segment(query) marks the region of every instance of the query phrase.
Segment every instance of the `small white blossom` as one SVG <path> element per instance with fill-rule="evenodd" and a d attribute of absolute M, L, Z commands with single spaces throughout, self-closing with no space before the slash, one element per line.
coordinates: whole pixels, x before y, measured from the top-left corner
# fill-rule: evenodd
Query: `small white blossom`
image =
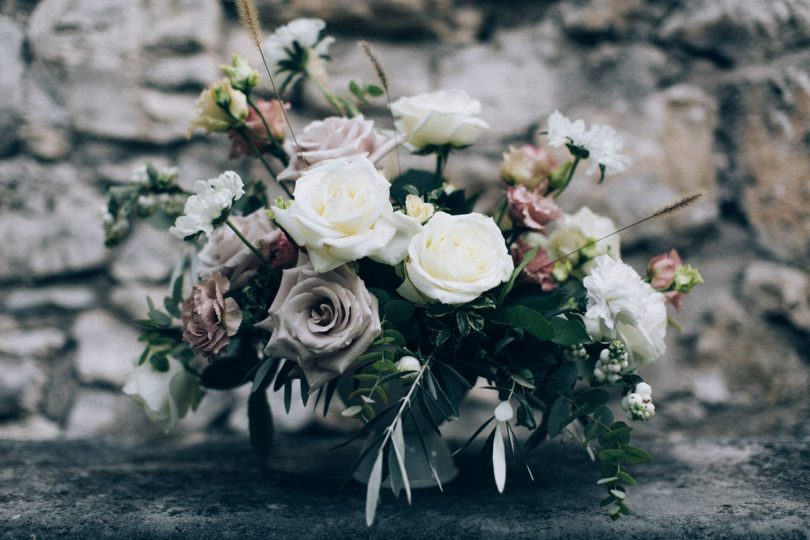
<path fill-rule="evenodd" d="M 407 371 L 418 371 L 421 369 L 421 365 L 418 359 L 412 356 L 405 356 L 396 361 L 396 366 L 397 370 L 402 372 Z"/>
<path fill-rule="evenodd" d="M 513 409 L 508 401 L 503 401 L 495 408 L 494 413 L 495 418 L 499 422 L 507 422 L 513 418 L 514 413 Z"/>
<path fill-rule="evenodd" d="M 631 420 L 647 421 L 655 415 L 655 407 L 652 401 L 652 390 L 649 384 L 642 382 L 637 384 L 633 392 L 627 394 L 621 401 L 621 406 Z"/>
<path fill-rule="evenodd" d="M 221 218 L 224 212 L 228 211 L 233 203 L 244 195 L 243 183 L 240 177 L 233 171 L 227 171 L 216 178 L 205 180 L 199 180 L 194 184 L 195 195 L 191 195 L 185 202 L 183 215 L 177 218 L 174 226 L 170 228 L 170 233 L 182 239 L 202 231 L 207 237 L 213 233 L 213 222 Z"/>
<path fill-rule="evenodd" d="M 265 40 L 262 47 L 267 61 L 274 73 L 289 70 L 288 66 L 281 65 L 286 61 L 294 60 L 295 42 L 307 53 L 309 62 L 319 58 L 327 57 L 330 45 L 336 40 L 330 36 L 321 38 L 320 34 L 326 25 L 323 20 L 312 18 L 300 18 L 278 28 Z M 301 71 L 307 70 L 307 65 L 295 66 Z"/>
<path fill-rule="evenodd" d="M 423 224 L 432 217 L 435 212 L 435 206 L 430 203 L 426 203 L 422 198 L 417 195 L 411 194 L 407 194 L 405 203 L 407 215 L 415 219 Z"/>
<path fill-rule="evenodd" d="M 554 111 L 548 119 L 547 130 L 548 144 L 553 147 L 559 147 L 567 144 L 587 150 L 589 154 L 590 161 L 587 173 L 592 175 L 600 164 L 612 172 L 619 172 L 627 168 L 630 163 L 629 157 L 620 154 L 623 143 L 614 129 L 610 127 L 596 124 L 587 129 L 583 120 L 579 119 L 573 122 L 558 111 Z"/>

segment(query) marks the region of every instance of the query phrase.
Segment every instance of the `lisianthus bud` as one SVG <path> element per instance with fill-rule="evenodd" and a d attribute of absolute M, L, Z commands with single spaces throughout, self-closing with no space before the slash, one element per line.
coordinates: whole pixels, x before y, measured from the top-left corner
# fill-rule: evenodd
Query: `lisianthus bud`
<path fill-rule="evenodd" d="M 676 269 L 674 277 L 674 283 L 673 287 L 675 291 L 686 293 L 690 292 L 693 287 L 704 282 L 703 278 L 698 270 L 690 265 L 681 265 Z"/>
<path fill-rule="evenodd" d="M 258 99 L 255 104 L 258 112 L 251 107 L 244 123 L 246 129 L 241 132 L 234 132 L 228 133 L 232 143 L 229 157 L 233 159 L 243 155 L 255 157 L 254 146 L 262 151 L 270 144 L 283 142 L 285 135 L 286 122 L 283 109 L 289 109 L 289 103 L 283 104 L 278 100 L 266 100 Z M 250 141 L 245 140 L 245 137 L 250 137 Z"/>
<path fill-rule="evenodd" d="M 397 370 L 402 372 L 409 371 L 418 371 L 421 369 L 421 365 L 418 359 L 412 356 L 404 356 L 397 361 L 396 366 Z"/>
<path fill-rule="evenodd" d="M 541 232 L 545 231 L 545 226 L 549 223 L 563 218 L 564 214 L 552 198 L 543 196 L 539 191 L 531 191 L 523 185 L 508 188 L 506 193 L 509 205 L 510 214 L 516 225 Z"/>
<path fill-rule="evenodd" d="M 427 203 L 419 196 L 412 194 L 408 194 L 406 197 L 406 209 L 407 215 L 414 218 L 420 222 L 418 223 L 424 223 L 434 215 L 435 207 L 432 203 Z"/>
<path fill-rule="evenodd" d="M 648 267 L 648 277 L 653 288 L 657 290 L 662 291 L 669 289 L 675 279 L 676 270 L 681 264 L 681 259 L 676 250 L 672 249 L 669 253 L 665 253 L 654 257 L 650 260 Z"/>
<path fill-rule="evenodd" d="M 239 125 L 247 118 L 249 111 L 246 97 L 244 93 L 232 87 L 230 79 L 224 78 L 202 92 L 196 103 L 197 117 L 188 128 L 186 135 L 190 137 L 194 130 L 198 128 L 203 129 L 206 133 L 223 132 Z"/>
<path fill-rule="evenodd" d="M 503 160 L 500 170 L 501 177 L 506 183 L 521 185 L 544 194 L 548 189 L 549 175 L 556 165 L 552 157 L 544 148 L 531 145 L 525 145 L 519 148 L 509 147 L 509 151 L 503 154 Z"/>
<path fill-rule="evenodd" d="M 251 67 L 245 59 L 235 53 L 232 57 L 230 65 L 222 65 L 221 68 L 228 77 L 233 88 L 247 92 L 258 85 L 260 79 L 259 72 Z"/>

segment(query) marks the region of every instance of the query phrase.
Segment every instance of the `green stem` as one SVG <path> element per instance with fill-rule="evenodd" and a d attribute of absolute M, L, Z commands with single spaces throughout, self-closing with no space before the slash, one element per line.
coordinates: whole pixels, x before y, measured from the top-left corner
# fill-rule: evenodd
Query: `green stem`
<path fill-rule="evenodd" d="M 259 260 L 263 264 L 269 268 L 273 269 L 272 268 L 270 261 L 246 238 L 233 223 L 229 218 L 224 222 L 236 235 L 243 243 Z"/>
<path fill-rule="evenodd" d="M 336 110 L 341 116 L 345 116 L 346 112 L 345 108 L 340 102 L 336 95 L 328 88 L 318 78 L 313 76 L 308 70 L 306 73 L 308 78 L 315 83 L 316 86 L 324 97 Z"/>
<path fill-rule="evenodd" d="M 562 194 L 565 189 L 567 188 L 573 177 L 579 163 L 581 159 L 576 155 L 571 167 L 562 186 L 558 190 L 556 195 L 558 196 Z"/>
<path fill-rule="evenodd" d="M 283 182 L 278 180 L 276 175 L 254 142 L 246 132 L 244 127 L 239 129 L 240 135 L 247 141 L 251 148 L 275 182 L 283 189 L 289 198 L 294 197 L 289 189 Z"/>
<path fill-rule="evenodd" d="M 442 179 L 443 170 L 446 164 L 448 158 L 448 154 L 447 150 L 441 150 L 437 151 L 436 158 L 435 179 L 438 181 Z"/>

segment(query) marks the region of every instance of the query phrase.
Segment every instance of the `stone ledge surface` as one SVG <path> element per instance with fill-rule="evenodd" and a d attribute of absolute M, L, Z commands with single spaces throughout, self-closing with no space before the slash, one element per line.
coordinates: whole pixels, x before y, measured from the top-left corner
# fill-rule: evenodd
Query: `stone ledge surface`
<path fill-rule="evenodd" d="M 358 448 L 327 451 L 343 438 L 330 433 L 281 437 L 265 467 L 260 467 L 245 440 L 219 440 L 182 448 L 162 446 L 132 447 L 105 441 L 39 443 L 0 441 L 0 539 L 23 538 L 410 538 L 670 538 L 691 537 L 744 538 L 810 538 L 810 438 L 722 440 L 641 441 L 653 454 L 654 462 L 633 468 L 640 485 L 633 487 L 628 499 L 636 513 L 614 524 L 597 508 L 602 492 L 594 485 L 599 473 L 575 445 L 548 444 L 530 455 L 536 481 L 531 483 L 518 469 L 510 470 L 505 494 L 498 496 L 491 479 L 491 470 L 482 466 L 475 451 L 460 455 L 461 476 L 441 493 L 437 489 L 415 491 L 412 507 L 384 492 L 375 525 L 368 530 L 363 522 L 364 487 L 351 482 L 341 489 L 342 479 Z"/>

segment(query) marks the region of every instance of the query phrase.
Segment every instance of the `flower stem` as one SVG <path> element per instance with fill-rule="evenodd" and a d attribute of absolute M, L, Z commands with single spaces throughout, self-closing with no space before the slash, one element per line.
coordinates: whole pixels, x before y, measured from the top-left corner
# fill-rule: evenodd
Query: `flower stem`
<path fill-rule="evenodd" d="M 578 165 L 581 159 L 579 156 L 575 156 L 573 163 L 567 174 L 566 178 L 561 187 L 557 190 L 556 196 L 560 196 L 568 186 L 572 179 L 574 175 Z"/>
<path fill-rule="evenodd" d="M 277 185 L 279 185 L 285 192 L 289 198 L 293 197 L 292 193 L 284 183 L 278 179 L 276 175 L 254 142 L 246 131 L 244 127 L 239 129 L 239 133 L 249 145 Z"/>
<path fill-rule="evenodd" d="M 436 158 L 435 179 L 438 181 L 442 179 L 443 170 L 446 165 L 449 152 L 445 149 L 437 151 Z"/>
<path fill-rule="evenodd" d="M 249 241 L 233 223 L 228 217 L 224 222 L 236 235 L 243 243 L 259 260 L 263 264 L 269 268 L 272 268 L 270 261 Z"/>
<path fill-rule="evenodd" d="M 252 98 L 248 94 L 247 99 L 249 105 L 257 114 L 261 120 L 270 140 L 271 140 L 273 145 L 279 145 L 279 143 L 274 136 L 264 116 Z M 279 102 L 283 108 L 283 104 L 279 99 Z"/>

